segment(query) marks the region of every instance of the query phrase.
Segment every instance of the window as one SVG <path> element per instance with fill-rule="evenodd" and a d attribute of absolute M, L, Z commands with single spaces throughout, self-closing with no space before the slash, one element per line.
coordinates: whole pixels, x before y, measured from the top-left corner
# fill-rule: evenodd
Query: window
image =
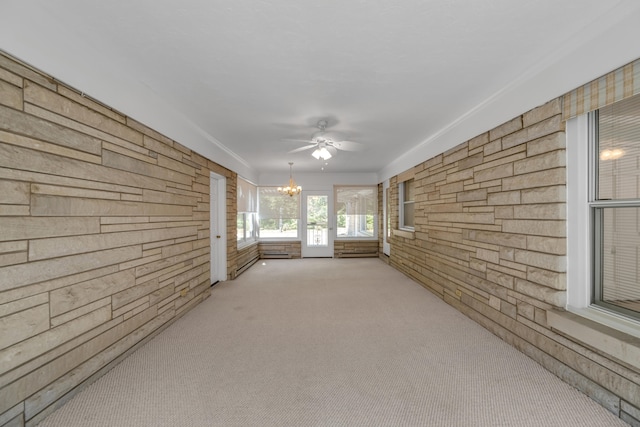
<path fill-rule="evenodd" d="M 567 244 L 566 309 L 569 313 L 559 310 L 547 310 L 547 325 L 605 354 L 609 354 L 635 368 L 640 368 L 637 340 L 640 336 L 640 311 L 626 304 L 638 301 L 638 252 L 631 249 L 640 239 L 637 228 L 638 218 L 631 218 L 638 210 L 638 181 L 633 182 L 633 177 L 638 175 L 639 131 L 638 95 L 629 94 L 627 74 L 617 70 L 564 96 L 563 116 L 566 120 L 567 184 L 566 198 L 567 204 Z M 610 104 L 613 99 L 618 100 L 618 104 Z M 608 328 L 618 331 L 613 334 Z"/>
<path fill-rule="evenodd" d="M 242 178 L 238 177 L 237 182 L 237 242 L 239 247 L 244 246 L 256 240 L 256 231 L 255 227 L 257 200 L 257 191 L 255 186 Z"/>
<path fill-rule="evenodd" d="M 386 200 L 386 216 L 385 214 L 386 222 L 386 228 L 385 241 L 387 242 L 390 240 L 391 236 L 391 193 L 390 188 L 386 188 L 385 190 Z"/>
<path fill-rule="evenodd" d="M 237 214 L 237 241 L 239 244 L 239 246 L 250 243 L 255 241 L 255 213 L 247 212 L 243 212 Z"/>
<path fill-rule="evenodd" d="M 300 214 L 300 196 L 286 196 L 278 192 L 276 187 L 260 187 L 258 191 L 259 197 L 259 237 L 269 239 L 275 238 L 292 239 L 299 239 L 298 227 Z"/>
<path fill-rule="evenodd" d="M 592 176 L 588 202 L 592 227 L 593 264 L 592 303 L 611 311 L 640 319 L 640 114 L 640 94 L 591 112 L 591 143 L 590 147 Z"/>
<path fill-rule="evenodd" d="M 365 239 L 369 238 L 373 239 L 377 238 L 377 187 L 347 186 L 335 187 L 335 209 L 337 229 L 336 234 L 337 238 L 352 238 Z"/>
<path fill-rule="evenodd" d="M 414 199 L 415 187 L 414 178 L 404 181 L 399 184 L 399 229 L 405 229 L 414 230 Z"/>

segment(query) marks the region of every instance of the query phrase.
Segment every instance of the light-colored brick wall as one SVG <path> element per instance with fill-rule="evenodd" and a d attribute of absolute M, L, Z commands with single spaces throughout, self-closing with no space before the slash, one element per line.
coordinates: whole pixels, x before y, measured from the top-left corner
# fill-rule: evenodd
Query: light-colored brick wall
<path fill-rule="evenodd" d="M 211 170 L 227 178 L 227 231 L 228 271 L 232 272 L 244 255 L 237 252 L 235 237 L 236 197 L 236 174 L 131 119 L 68 88 L 6 56 L 0 55 L 0 422 L 35 423 L 55 405 L 56 401 L 209 295 L 209 175 Z"/>
<path fill-rule="evenodd" d="M 556 99 L 414 167 L 416 185 L 415 232 L 395 232 L 392 238 L 390 264 L 414 279 L 456 308 L 519 349 L 566 381 L 572 384 L 621 417 L 621 406 L 629 413 L 640 413 L 640 373 L 605 354 L 600 354 L 553 330 L 547 324 L 547 312 L 552 309 L 563 310 L 566 300 L 566 184 L 565 125 L 561 118 L 561 100 Z M 390 179 L 392 192 L 392 227 L 398 228 L 398 176 Z"/>

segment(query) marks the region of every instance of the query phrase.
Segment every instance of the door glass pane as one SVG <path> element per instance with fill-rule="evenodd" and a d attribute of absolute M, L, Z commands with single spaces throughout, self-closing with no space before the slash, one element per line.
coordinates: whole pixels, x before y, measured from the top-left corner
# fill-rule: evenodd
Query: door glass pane
<path fill-rule="evenodd" d="M 640 232 L 639 228 L 640 216 L 640 207 L 619 207 L 617 208 L 603 208 L 598 225 L 601 241 L 601 280 L 596 297 L 596 302 L 611 304 L 640 314 L 640 279 L 639 275 L 640 255 Z"/>
<path fill-rule="evenodd" d="M 310 247 L 328 246 L 328 196 L 324 195 L 306 195 L 307 216 L 306 220 L 307 224 L 307 246 Z"/>

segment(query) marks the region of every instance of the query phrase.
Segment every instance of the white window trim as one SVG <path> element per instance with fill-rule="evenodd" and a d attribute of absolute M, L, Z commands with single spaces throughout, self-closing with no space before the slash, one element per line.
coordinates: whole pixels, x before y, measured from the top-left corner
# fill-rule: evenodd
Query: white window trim
<path fill-rule="evenodd" d="M 271 188 L 278 188 L 273 186 L 257 186 L 257 199 L 258 205 L 256 217 L 256 223 L 255 227 L 256 231 L 256 241 L 261 242 L 299 242 L 302 240 L 301 229 L 302 218 L 301 217 L 301 195 L 294 196 L 298 201 L 297 211 L 298 211 L 296 232 L 296 236 L 272 237 L 266 237 L 260 236 L 260 189 Z"/>
<path fill-rule="evenodd" d="M 592 244 L 590 211 L 588 203 L 589 198 L 590 148 L 589 139 L 590 127 L 588 115 L 582 115 L 566 122 L 567 194 L 567 292 L 566 312 L 553 310 L 547 311 L 547 323 L 550 327 L 635 367 L 640 368 L 640 344 L 636 338 L 640 338 L 640 322 L 591 304 L 592 268 L 591 250 Z"/>
<path fill-rule="evenodd" d="M 591 273 L 592 269 L 589 209 L 588 205 L 589 185 L 589 147 L 587 143 L 589 136 L 589 123 L 587 115 L 582 115 L 568 121 L 566 129 L 567 145 L 567 228 L 567 310 L 574 311 L 589 308 L 591 301 Z"/>
<path fill-rule="evenodd" d="M 591 130 L 589 115 L 582 115 L 568 121 L 566 126 L 567 156 L 567 290 L 566 310 L 592 321 L 629 335 L 640 338 L 640 321 L 623 316 L 619 314 L 591 304 L 592 287 L 591 228 L 590 210 L 588 205 L 589 195 L 589 177 L 590 147 L 588 143 Z M 598 338 L 598 334 L 592 334 L 594 341 L 586 343 L 611 354 L 611 343 Z M 548 319 L 551 326 L 562 330 L 564 326 L 557 322 L 558 312 Z M 590 334 L 580 334 L 585 336 L 585 343 Z M 640 360 L 636 359 L 634 365 L 640 364 Z M 634 349 L 640 349 L 640 346 L 634 345 Z"/>
<path fill-rule="evenodd" d="M 256 230 L 256 223 L 255 218 L 254 220 L 252 236 L 246 237 L 246 228 L 245 229 L 245 237 L 239 241 L 237 238 L 237 249 L 243 249 L 253 244 L 258 242 L 256 235 L 257 231 Z M 252 212 L 238 212 L 238 214 L 244 214 L 244 215 L 250 214 L 254 214 L 254 218 L 258 215 Z M 244 224 L 245 228 L 247 220 L 245 215 Z"/>
<path fill-rule="evenodd" d="M 404 196 L 405 192 L 404 187 L 409 180 L 410 179 L 403 181 L 398 184 L 399 198 L 399 213 L 398 224 L 399 230 L 412 232 L 416 230 L 414 226 L 406 226 L 404 223 L 404 211 L 405 203 Z M 415 200 L 409 202 L 414 203 L 414 225 L 415 223 Z M 415 186 L 414 189 L 415 192 Z"/>

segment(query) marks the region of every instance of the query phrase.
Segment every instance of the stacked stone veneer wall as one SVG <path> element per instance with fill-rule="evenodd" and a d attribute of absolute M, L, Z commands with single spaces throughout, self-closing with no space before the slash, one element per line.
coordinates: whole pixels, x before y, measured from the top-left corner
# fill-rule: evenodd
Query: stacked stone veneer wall
<path fill-rule="evenodd" d="M 209 202 L 209 175 L 211 170 L 227 178 L 227 231 L 228 271 L 233 271 L 238 259 L 235 240 L 235 174 L 122 114 L 89 99 L 50 78 L 0 54 L 0 425 L 33 425 L 43 418 L 63 396 L 107 367 L 140 342 L 209 296 L 210 277 Z"/>
<path fill-rule="evenodd" d="M 257 242 L 243 248 L 237 250 L 237 255 L 235 261 L 234 267 L 231 273 L 231 277 L 234 278 L 241 274 L 249 268 L 256 262 L 258 261 L 260 255 L 259 250 L 258 244 Z"/>
<path fill-rule="evenodd" d="M 293 240 L 291 241 L 263 241 L 259 242 L 258 246 L 260 258 L 280 258 L 278 257 L 298 259 L 301 258 L 301 240 Z"/>
<path fill-rule="evenodd" d="M 561 100 L 554 100 L 420 164 L 399 178 L 413 176 L 416 184 L 415 207 L 415 232 L 398 231 L 398 176 L 391 179 L 392 228 L 396 229 L 391 240 L 390 264 L 416 280 L 450 304 L 522 351 L 554 373 L 592 397 L 612 412 L 629 421 L 640 415 L 640 373 L 553 331 L 547 324 L 547 310 L 564 308 L 566 296 L 566 249 L 565 124 L 561 119 Z"/>
<path fill-rule="evenodd" d="M 374 240 L 334 240 L 334 258 L 349 257 L 378 257 L 379 243 L 379 239 Z"/>

